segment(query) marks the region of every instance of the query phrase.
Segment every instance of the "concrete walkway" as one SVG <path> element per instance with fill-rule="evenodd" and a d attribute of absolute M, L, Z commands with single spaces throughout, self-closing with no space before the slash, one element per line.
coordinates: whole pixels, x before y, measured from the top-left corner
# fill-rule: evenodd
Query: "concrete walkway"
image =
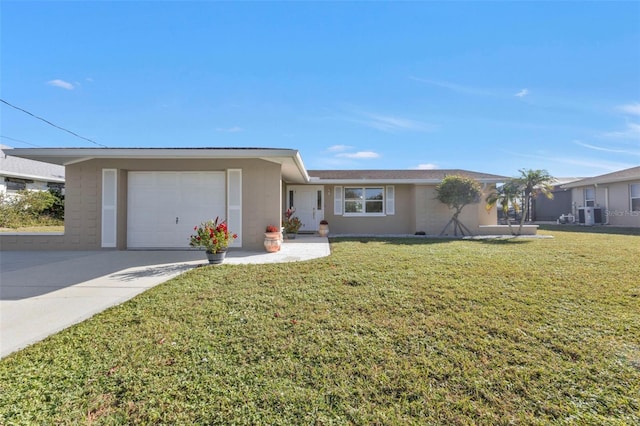
<path fill-rule="evenodd" d="M 190 269 L 207 263 L 204 252 L 198 251 L 2 251 L 0 255 L 0 358 L 45 338 L 50 335 L 93 316 L 97 313 L 130 299 L 137 295 Z M 254 252 L 230 250 L 224 264 L 258 264 L 302 261 L 328 256 L 330 252 L 327 238 L 300 235 L 294 240 L 287 240 L 278 253 Z"/>

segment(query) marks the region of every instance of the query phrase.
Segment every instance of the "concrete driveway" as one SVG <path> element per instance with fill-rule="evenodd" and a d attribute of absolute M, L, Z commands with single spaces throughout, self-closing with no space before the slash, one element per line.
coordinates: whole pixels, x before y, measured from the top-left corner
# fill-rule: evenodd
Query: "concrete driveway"
<path fill-rule="evenodd" d="M 199 251 L 1 251 L 0 256 L 0 358 L 45 338 L 54 333 L 84 320 L 109 307 L 117 305 L 198 265 L 206 264 L 204 253 Z M 330 255 L 327 238 L 313 237 L 304 237 L 284 243 L 281 251 L 277 253 L 229 251 L 225 264 L 274 263 L 306 260 Z"/>

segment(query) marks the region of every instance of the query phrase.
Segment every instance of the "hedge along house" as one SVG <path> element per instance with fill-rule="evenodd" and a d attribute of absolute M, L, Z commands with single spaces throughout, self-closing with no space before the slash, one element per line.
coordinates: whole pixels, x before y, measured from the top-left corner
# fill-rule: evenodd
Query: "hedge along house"
<path fill-rule="evenodd" d="M 153 249 L 186 248 L 194 226 L 217 216 L 227 219 L 230 230 L 239 236 L 232 246 L 252 250 L 262 249 L 266 225 L 281 225 L 283 211 L 288 207 L 294 208 L 303 225 L 301 232 L 315 232 L 322 219 L 329 220 L 331 233 L 370 234 L 412 234 L 420 231 L 438 235 L 453 213 L 435 198 L 435 186 L 448 174 L 462 174 L 478 180 L 487 192 L 505 177 L 457 170 L 351 171 L 307 171 L 297 150 L 257 148 L 22 148 L 7 151 L 8 155 L 66 166 L 65 232 L 60 235 L 0 235 L 0 245 L 3 250 L 46 249 L 84 250 L 107 249 Z M 465 207 L 461 219 L 470 229 L 479 233 L 495 233 L 496 210 L 486 212 L 483 202 Z"/>

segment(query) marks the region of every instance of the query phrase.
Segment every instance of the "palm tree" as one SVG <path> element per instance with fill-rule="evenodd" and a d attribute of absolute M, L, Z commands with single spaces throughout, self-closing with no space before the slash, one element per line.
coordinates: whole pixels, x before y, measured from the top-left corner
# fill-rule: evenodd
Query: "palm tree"
<path fill-rule="evenodd" d="M 515 179 L 524 196 L 524 200 L 523 213 L 520 222 L 518 233 L 520 236 L 525 220 L 529 213 L 532 201 L 540 193 L 549 199 L 553 199 L 553 183 L 556 179 L 545 170 L 519 169 L 521 176 Z"/>
<path fill-rule="evenodd" d="M 486 199 L 487 204 L 486 207 L 489 210 L 500 202 L 512 235 L 521 235 L 525 220 L 529 213 L 531 202 L 540 193 L 550 199 L 553 199 L 552 184 L 555 180 L 546 170 L 530 170 L 520 169 L 520 176 L 509 180 L 503 185 L 490 194 Z M 508 216 L 509 205 L 513 206 L 516 213 L 520 212 L 520 205 L 518 200 L 522 200 L 522 214 L 517 232 L 514 233 Z"/>
<path fill-rule="evenodd" d="M 511 234 L 516 235 L 512 227 L 509 217 L 509 207 L 512 206 L 517 214 L 520 210 L 520 207 L 517 201 L 521 193 L 521 191 L 518 185 L 513 179 L 505 183 L 501 186 L 497 188 L 487 196 L 485 209 L 490 210 L 499 203 L 505 218 Z"/>

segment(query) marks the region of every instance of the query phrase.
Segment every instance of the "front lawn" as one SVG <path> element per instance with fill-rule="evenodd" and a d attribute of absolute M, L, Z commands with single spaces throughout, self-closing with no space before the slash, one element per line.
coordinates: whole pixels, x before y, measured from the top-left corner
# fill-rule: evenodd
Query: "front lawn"
<path fill-rule="evenodd" d="M 198 268 L 27 349 L 0 361 L 0 424 L 398 424 L 630 424 L 640 424 L 640 236 L 550 231 L 555 239 L 479 241 L 342 239 L 333 241 L 331 257 L 303 263 Z"/>

